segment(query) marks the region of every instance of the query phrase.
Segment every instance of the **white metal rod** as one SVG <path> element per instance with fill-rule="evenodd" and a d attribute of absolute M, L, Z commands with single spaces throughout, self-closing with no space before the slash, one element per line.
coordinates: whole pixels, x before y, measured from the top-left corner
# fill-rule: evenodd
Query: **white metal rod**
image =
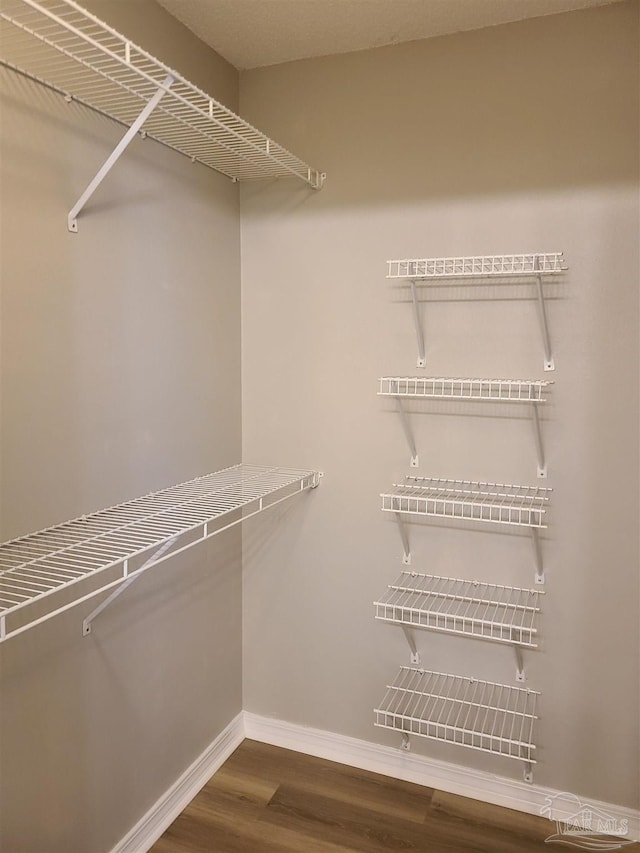
<path fill-rule="evenodd" d="M 544 370 L 554 370 L 554 363 L 552 355 L 545 306 L 541 274 L 538 272 L 536 279 L 537 291 L 544 350 L 545 354 L 545 361 Z M 534 269 L 538 271 L 540 268 L 539 258 L 536 256 L 534 260 Z"/>
<path fill-rule="evenodd" d="M 547 473 L 547 469 L 543 447 L 541 429 L 538 408 L 538 404 L 534 403 L 532 407 L 533 409 L 533 416 L 536 445 L 538 460 L 538 477 L 546 477 Z"/>
<path fill-rule="evenodd" d="M 403 563 L 407 565 L 411 563 L 411 558 L 409 542 L 402 516 L 400 512 L 395 512 L 404 552 L 403 557 Z"/>
<path fill-rule="evenodd" d="M 106 599 L 83 620 L 82 631 L 83 636 L 87 636 L 91 631 L 91 625 L 93 620 L 108 607 L 117 598 L 136 580 L 141 576 L 144 570 L 157 562 L 173 545 L 176 541 L 178 537 L 174 537 L 162 545 L 139 569 L 135 574 L 128 576 L 127 565 L 127 561 L 125 561 L 124 568 L 124 575 L 127 579 Z"/>
<path fill-rule="evenodd" d="M 424 367 L 426 363 L 424 338 L 419 313 L 419 308 L 417 296 L 417 290 L 415 280 L 410 281 L 414 318 L 414 324 L 416 333 L 419 355 L 417 366 Z"/>
<path fill-rule="evenodd" d="M 136 135 L 146 120 L 158 104 L 175 79 L 169 74 L 161 86 L 145 106 L 141 113 L 129 128 L 117 146 L 85 190 L 78 201 L 68 214 L 68 230 L 75 233 L 78 229 L 77 217 L 87 202 Z"/>
<path fill-rule="evenodd" d="M 419 461 L 414 439 L 408 419 L 402 403 L 401 397 L 396 397 L 398 411 L 399 413 L 403 429 L 409 448 L 411 456 L 410 467 L 418 467 Z"/>
<path fill-rule="evenodd" d="M 536 566 L 536 572 L 535 583 L 542 584 L 545 582 L 542 553 L 538 530 L 532 526 L 531 531 L 533 539 L 534 549 L 534 554 Z"/>

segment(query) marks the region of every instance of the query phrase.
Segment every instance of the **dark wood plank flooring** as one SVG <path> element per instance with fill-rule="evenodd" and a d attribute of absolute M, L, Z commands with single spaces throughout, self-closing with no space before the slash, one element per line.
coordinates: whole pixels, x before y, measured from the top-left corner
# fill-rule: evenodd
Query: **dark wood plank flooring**
<path fill-rule="evenodd" d="M 486 804 L 246 739 L 152 848 L 152 853 L 329 853 L 368 853 L 424 851 L 431 853 L 547 853 L 558 845 L 547 845 L 543 840 L 555 832 L 555 824 L 540 817 Z M 625 847 L 627 853 L 640 851 L 640 844 Z"/>

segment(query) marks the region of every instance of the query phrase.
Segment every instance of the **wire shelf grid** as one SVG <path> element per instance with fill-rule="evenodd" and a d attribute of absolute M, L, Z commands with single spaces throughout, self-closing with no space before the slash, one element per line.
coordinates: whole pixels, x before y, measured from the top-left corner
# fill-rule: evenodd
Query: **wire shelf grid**
<path fill-rule="evenodd" d="M 389 260 L 387 278 L 412 280 L 439 279 L 481 278 L 501 276 L 532 276 L 544 274 L 557 274 L 567 270 L 562 251 L 553 253 L 534 253 L 499 255 Z"/>
<path fill-rule="evenodd" d="M 382 702 L 374 711 L 376 726 L 455 744 L 524 761 L 530 764 L 535 764 L 533 734 L 538 693 L 529 689 L 517 688 L 495 683 L 408 667 L 401 668 L 393 683 L 388 686 Z"/>
<path fill-rule="evenodd" d="M 449 399 L 460 400 L 522 402 L 537 403 L 546 401 L 544 394 L 551 381 L 537 380 L 461 378 L 443 377 L 379 377 L 378 395 L 411 398 Z"/>
<path fill-rule="evenodd" d="M 240 464 L 31 534 L 0 545 L 0 642 L 60 612 L 54 594 L 74 588 L 80 600 L 85 589 L 75 585 L 97 577 L 109 569 L 120 569 L 122 573 L 116 581 L 106 580 L 89 594 L 93 596 L 131 577 L 129 562 L 138 557 L 149 555 L 165 544 L 188 534 L 192 536 L 186 547 L 225 530 L 251 516 L 318 484 L 319 472 L 285 468 Z M 10 625 L 8 619 L 20 616 L 25 624 Z M 32 605 L 38 605 L 31 617 L 27 611 Z M 46 612 L 41 616 L 40 609 L 44 603 Z"/>
<path fill-rule="evenodd" d="M 404 570 L 379 600 L 374 602 L 376 619 L 402 626 L 421 628 L 537 648 L 537 619 L 540 612 L 539 597 L 542 593 L 536 590 L 417 573 Z"/>
<path fill-rule="evenodd" d="M 393 492 L 381 493 L 383 511 L 426 516 L 431 516 L 541 528 L 546 527 L 545 518 L 551 489 L 542 487 L 421 477 L 407 475 L 403 484 L 394 484 Z"/>
<path fill-rule="evenodd" d="M 316 189 L 322 185 L 323 175 L 262 133 L 174 71 L 71 0 L 3 0 L 0 16 L 1 63 L 128 126 L 132 124 L 159 89 L 165 89 L 162 99 L 144 125 L 145 133 L 163 144 L 236 180 L 295 176 Z"/>

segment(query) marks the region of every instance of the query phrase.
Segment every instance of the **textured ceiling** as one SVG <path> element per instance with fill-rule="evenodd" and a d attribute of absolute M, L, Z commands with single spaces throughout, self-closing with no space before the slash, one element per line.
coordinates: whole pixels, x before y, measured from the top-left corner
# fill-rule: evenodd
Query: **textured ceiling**
<path fill-rule="evenodd" d="M 420 39 L 582 8 L 605 5 L 616 0 L 159 0 L 160 4 L 238 69 L 247 69 L 299 59 L 347 52 Z"/>

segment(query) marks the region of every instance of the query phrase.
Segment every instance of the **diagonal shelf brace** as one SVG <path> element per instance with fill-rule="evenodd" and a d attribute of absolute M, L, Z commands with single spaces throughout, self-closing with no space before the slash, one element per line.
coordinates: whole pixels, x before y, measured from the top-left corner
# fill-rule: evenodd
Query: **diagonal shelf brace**
<path fill-rule="evenodd" d="M 545 579 L 541 545 L 538 529 L 534 527 L 530 527 L 531 531 L 534 549 L 534 553 L 536 569 L 535 583 L 541 585 L 545 583 Z"/>
<path fill-rule="evenodd" d="M 516 661 L 516 682 L 525 682 L 526 678 L 523 659 L 522 650 L 520 646 L 514 643 L 513 647 L 515 655 Z"/>
<path fill-rule="evenodd" d="M 418 301 L 416 284 L 415 280 L 411 280 L 410 282 L 413 310 L 414 323 L 417 340 L 419 356 L 417 362 L 418 367 L 425 367 L 426 363 L 425 347 L 422 326 L 420 319 L 419 306 Z"/>
<path fill-rule="evenodd" d="M 395 516 L 398 524 L 398 528 L 402 543 L 404 552 L 403 555 L 403 564 L 407 565 L 411 565 L 411 557 L 409 541 L 401 512 L 395 512 Z"/>
<path fill-rule="evenodd" d="M 538 408 L 538 404 L 534 402 L 532 407 L 533 411 L 533 419 L 536 442 L 537 458 L 538 456 L 537 476 L 540 478 L 547 478 L 547 465 L 544 452 L 539 414 Z"/>
<path fill-rule="evenodd" d="M 129 128 L 112 153 L 94 177 L 68 215 L 68 230 L 73 233 L 77 233 L 78 229 L 77 218 L 88 201 L 129 145 L 147 119 L 174 82 L 174 77 L 168 74 L 164 81 Z"/>
<path fill-rule="evenodd" d="M 545 355 L 544 368 L 545 371 L 551 371 L 555 370 L 555 366 L 551 348 L 545 305 L 542 281 L 542 276 L 540 270 L 540 259 L 536 256 L 534 259 L 534 269 L 536 271 L 536 277 L 537 293 L 544 350 Z"/>
<path fill-rule="evenodd" d="M 97 607 L 83 620 L 82 627 L 82 635 L 86 636 L 90 634 L 92 629 L 91 626 L 94 619 L 107 608 L 135 581 L 142 575 L 145 569 L 149 568 L 162 558 L 165 553 L 174 545 L 178 538 L 177 536 L 170 539 L 166 542 L 133 574 L 125 580 Z"/>
<path fill-rule="evenodd" d="M 420 657 L 413 633 L 410 627 L 406 625 L 401 625 L 406 639 L 410 649 L 410 662 L 413 664 L 420 664 Z"/>
<path fill-rule="evenodd" d="M 398 411 L 405 436 L 411 455 L 410 466 L 415 468 L 419 467 L 419 459 L 412 431 L 408 419 L 407 414 L 403 406 L 401 396 L 396 397 Z"/>

